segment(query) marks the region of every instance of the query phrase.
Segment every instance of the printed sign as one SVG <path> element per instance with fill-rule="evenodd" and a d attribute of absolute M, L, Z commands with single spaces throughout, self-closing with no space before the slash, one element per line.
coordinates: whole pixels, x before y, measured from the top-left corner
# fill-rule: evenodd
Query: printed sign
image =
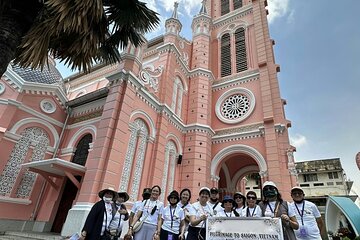
<path fill-rule="evenodd" d="M 283 240 L 283 235 L 281 221 L 279 218 L 260 218 L 226 217 L 212 217 L 207 219 L 206 239 L 211 240 L 263 240 Z"/>

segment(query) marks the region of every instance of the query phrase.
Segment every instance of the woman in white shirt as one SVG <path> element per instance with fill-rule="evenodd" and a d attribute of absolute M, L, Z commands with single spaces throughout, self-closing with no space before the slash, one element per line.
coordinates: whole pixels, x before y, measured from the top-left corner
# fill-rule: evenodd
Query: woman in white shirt
<path fill-rule="evenodd" d="M 262 217 L 262 213 L 260 208 L 256 203 L 257 197 L 255 192 L 253 191 L 249 191 L 246 195 L 247 202 L 247 206 L 242 210 L 242 217 Z"/>
<path fill-rule="evenodd" d="M 115 199 L 115 204 L 116 212 L 111 221 L 109 227 L 110 233 L 113 237 L 113 240 L 118 240 L 120 237 L 122 230 L 124 221 L 127 221 L 129 218 L 129 214 L 124 203 L 129 200 L 129 195 L 125 192 L 118 192 L 118 195 L 116 201 Z"/>
<path fill-rule="evenodd" d="M 234 208 L 236 204 L 232 197 L 229 195 L 225 195 L 227 196 L 224 196 L 221 207 L 224 209 L 218 212 L 217 211 L 216 217 L 239 217 L 240 215 L 236 212 Z"/>
<path fill-rule="evenodd" d="M 193 204 L 192 203 L 192 207 L 190 210 L 190 222 L 188 230 L 188 234 L 186 240 L 197 240 L 201 238 L 201 239 L 206 240 L 206 228 L 205 224 L 208 217 L 214 216 L 214 212 L 212 208 L 208 205 L 208 201 L 210 196 L 210 189 L 206 187 L 202 187 L 199 192 L 199 200 Z"/>
<path fill-rule="evenodd" d="M 150 199 L 146 200 L 141 206 L 137 213 L 134 217 L 133 221 L 129 227 L 128 235 L 132 235 L 133 231 L 133 226 L 138 220 L 143 221 L 143 225 L 139 231 L 134 234 L 134 240 L 152 240 L 156 230 L 159 214 L 162 210 L 164 204 L 160 201 L 158 199 L 161 193 L 161 189 L 158 185 L 152 186 Z"/>
<path fill-rule="evenodd" d="M 234 195 L 235 207 L 236 212 L 240 215 L 241 218 L 242 216 L 242 210 L 244 209 L 246 200 L 244 195 L 240 192 L 236 192 Z"/>
<path fill-rule="evenodd" d="M 187 236 L 188 225 L 189 225 L 190 220 L 190 216 L 189 214 L 192 207 L 191 202 L 190 204 L 191 197 L 191 193 L 190 189 L 186 188 L 185 188 L 181 190 L 180 195 L 180 200 L 178 204 L 184 211 L 185 217 L 185 236 Z"/>
<path fill-rule="evenodd" d="M 178 191 L 172 191 L 167 198 L 169 202 L 168 206 L 162 209 L 161 213 L 161 217 L 158 222 L 157 229 L 154 236 L 154 240 L 169 240 L 169 239 L 173 240 L 184 239 L 185 221 L 185 216 L 184 211 L 178 204 L 180 199 Z"/>
<path fill-rule="evenodd" d="M 294 230 L 296 230 L 300 227 L 293 211 L 289 206 L 288 202 L 284 201 L 281 196 L 275 183 L 271 181 L 264 182 L 262 191 L 263 195 L 263 201 L 259 203 L 259 207 L 261 208 L 263 217 L 269 217 L 280 218 L 282 221 L 283 232 L 284 236 L 284 240 L 296 240 L 295 233 L 294 235 Z"/>

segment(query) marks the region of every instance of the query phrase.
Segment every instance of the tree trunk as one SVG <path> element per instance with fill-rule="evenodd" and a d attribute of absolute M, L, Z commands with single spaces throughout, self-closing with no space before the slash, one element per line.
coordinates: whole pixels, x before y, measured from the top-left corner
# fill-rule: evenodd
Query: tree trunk
<path fill-rule="evenodd" d="M 4 74 L 10 61 L 14 59 L 16 54 L 17 48 L 20 44 L 23 36 L 28 32 L 32 25 L 40 9 L 39 2 L 34 0 L 12 0 L 11 6 L 7 9 L 3 9 L 2 13 L 0 16 L 0 77 Z"/>

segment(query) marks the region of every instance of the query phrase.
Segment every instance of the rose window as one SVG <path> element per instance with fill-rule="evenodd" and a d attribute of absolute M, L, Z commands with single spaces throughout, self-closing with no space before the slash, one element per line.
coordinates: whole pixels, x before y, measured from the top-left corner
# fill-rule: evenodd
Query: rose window
<path fill-rule="evenodd" d="M 218 119 L 225 123 L 229 124 L 233 124 L 238 123 L 242 121 L 248 117 L 253 111 L 255 106 L 255 97 L 253 93 L 249 90 L 245 88 L 234 88 L 222 94 L 217 101 L 215 107 L 215 112 Z"/>
<path fill-rule="evenodd" d="M 248 97 L 242 94 L 237 94 L 231 96 L 224 101 L 221 108 L 221 112 L 224 117 L 231 120 L 237 119 L 245 115 L 248 111 L 250 107 L 250 101 Z"/>

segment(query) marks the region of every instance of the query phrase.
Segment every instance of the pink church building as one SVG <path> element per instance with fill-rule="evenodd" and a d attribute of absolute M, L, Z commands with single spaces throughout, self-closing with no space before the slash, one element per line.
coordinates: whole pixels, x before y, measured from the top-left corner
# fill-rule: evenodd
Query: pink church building
<path fill-rule="evenodd" d="M 284 110 L 285 100 L 281 98 L 277 76 L 280 68 L 275 62 L 273 49 L 274 41 L 270 39 L 267 18 L 267 0 L 209 0 L 203 2 L 198 14 L 192 20 L 192 39 L 188 40 L 180 36 L 182 24 L 178 17 L 176 4 L 171 18 L 166 20 L 164 34 L 144 43 L 141 47 L 128 47 L 122 55 L 122 63 L 94 66 L 90 74 L 78 74 L 64 80 L 55 67 L 55 63 L 50 59 L 50 67 L 44 71 L 25 69 L 10 65 L 0 82 L 0 231 L 8 230 L 49 231 L 69 235 L 80 230 L 92 205 L 99 200 L 97 193 L 102 189 L 109 186 L 130 193 L 129 206 L 136 200 L 141 198 L 142 189 L 156 184 L 162 187 L 161 199 L 165 200 L 168 193 L 174 189 L 191 188 L 195 199 L 201 186 L 219 187 L 223 194 L 245 191 L 244 176 L 258 172 L 260 183 L 270 179 L 275 182 L 285 199 L 289 199 L 290 188 L 297 184 L 293 153 L 296 149 L 289 144 L 288 128 L 292 125 L 285 117 Z"/>

